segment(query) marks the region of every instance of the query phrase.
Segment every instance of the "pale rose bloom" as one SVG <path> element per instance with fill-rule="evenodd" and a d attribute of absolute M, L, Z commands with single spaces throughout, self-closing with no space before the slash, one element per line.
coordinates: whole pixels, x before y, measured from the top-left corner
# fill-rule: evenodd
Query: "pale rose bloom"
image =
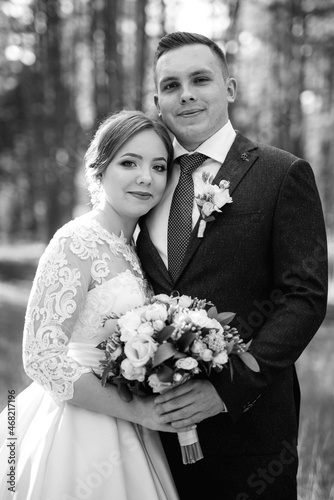
<path fill-rule="evenodd" d="M 178 303 L 180 307 L 187 308 L 192 304 L 193 300 L 192 298 L 186 295 L 183 295 L 179 297 Z"/>
<path fill-rule="evenodd" d="M 120 337 L 122 341 L 127 342 L 128 340 L 136 335 L 138 329 L 142 322 L 141 317 L 141 310 L 135 310 L 133 311 L 129 311 L 124 314 L 118 321 L 121 331 L 121 335 Z"/>
<path fill-rule="evenodd" d="M 175 366 L 180 369 L 189 370 L 191 370 L 197 367 L 198 366 L 198 362 L 194 358 L 188 357 L 186 358 L 181 358 L 176 361 Z"/>
<path fill-rule="evenodd" d="M 204 349 L 200 354 L 200 355 L 204 362 L 205 361 L 207 362 L 212 360 L 213 356 L 213 354 L 211 350 L 209 349 Z"/>
<path fill-rule="evenodd" d="M 226 364 L 228 360 L 228 356 L 226 352 L 227 351 L 222 351 L 215 356 L 213 358 L 214 363 L 218 365 L 222 365 Z"/>
<path fill-rule="evenodd" d="M 217 192 L 219 191 L 219 187 L 215 184 L 207 184 L 205 185 L 205 189 L 204 191 L 206 195 L 213 195 Z"/>
<path fill-rule="evenodd" d="M 121 367 L 122 373 L 125 378 L 129 380 L 137 380 L 140 382 L 144 381 L 145 377 L 145 368 L 143 367 L 135 367 L 128 359 L 124 359 L 121 364 Z"/>
<path fill-rule="evenodd" d="M 153 340 L 151 336 L 144 334 L 138 334 L 129 340 L 125 345 L 124 350 L 125 354 L 131 363 L 136 367 L 144 366 L 147 362 L 153 355 L 158 348 L 158 344 Z"/>
<path fill-rule="evenodd" d="M 154 330 L 151 323 L 149 322 L 144 322 L 146 323 L 141 323 L 139 327 L 138 328 L 138 334 L 143 334 L 147 335 L 152 336 L 154 332 Z"/>
<path fill-rule="evenodd" d="M 166 321 L 167 317 L 167 309 L 165 305 L 164 304 L 154 303 L 149 306 L 145 312 L 145 318 L 149 321 L 153 321 L 157 320 Z"/>
<path fill-rule="evenodd" d="M 232 199 L 229 194 L 229 190 L 228 189 L 221 192 L 222 191 L 220 191 L 214 194 L 213 198 L 213 202 L 216 206 L 220 208 L 227 203 L 231 203 L 232 201 Z"/>
<path fill-rule="evenodd" d="M 153 321 L 153 326 L 154 330 L 158 332 L 162 330 L 163 329 L 165 325 L 164 321 L 160 320 L 157 320 Z"/>
<path fill-rule="evenodd" d="M 200 340 L 194 340 L 194 341 L 190 348 L 191 351 L 196 354 L 200 353 L 204 350 L 206 349 L 206 344 Z"/>
<path fill-rule="evenodd" d="M 193 323 L 201 328 L 207 327 L 210 328 L 212 324 L 212 320 L 207 315 L 206 311 L 203 309 L 200 310 L 196 310 L 187 312 L 190 319 Z"/>
<path fill-rule="evenodd" d="M 170 382 L 164 382 L 160 381 L 160 380 L 156 374 L 153 374 L 148 377 L 148 383 L 152 389 L 154 393 L 161 393 L 165 391 L 167 389 L 171 387 L 172 383 Z"/>
<path fill-rule="evenodd" d="M 205 202 L 202 207 L 202 212 L 205 217 L 210 216 L 215 209 L 215 207 L 213 203 L 209 202 Z"/>
<path fill-rule="evenodd" d="M 181 326 L 185 324 L 185 323 L 189 323 L 190 319 L 188 312 L 187 313 L 183 311 L 182 312 L 176 313 L 173 319 L 173 324 L 176 326 Z"/>
<path fill-rule="evenodd" d="M 230 184 L 230 182 L 226 180 L 225 181 L 224 179 L 220 181 L 219 186 L 220 188 L 225 189 L 229 188 Z"/>
<path fill-rule="evenodd" d="M 164 294 L 159 294 L 154 296 L 155 298 L 156 299 L 161 302 L 167 304 L 176 304 L 177 302 L 175 298 L 168 296 L 170 295 Z"/>
<path fill-rule="evenodd" d="M 224 328 L 222 326 L 219 322 L 219 321 L 214 318 L 211 318 L 210 321 L 210 325 L 209 322 L 207 328 L 212 328 L 219 331 L 219 333 L 223 333 L 224 332 Z"/>

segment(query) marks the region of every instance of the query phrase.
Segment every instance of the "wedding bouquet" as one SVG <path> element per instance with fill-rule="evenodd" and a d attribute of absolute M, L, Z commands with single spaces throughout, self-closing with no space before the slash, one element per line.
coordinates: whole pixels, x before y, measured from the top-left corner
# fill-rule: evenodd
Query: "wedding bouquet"
<path fill-rule="evenodd" d="M 228 362 L 230 354 L 238 355 L 249 368 L 255 371 L 260 371 L 255 359 L 248 351 L 250 343 L 244 344 L 236 329 L 228 325 L 234 317 L 233 313 L 218 313 L 216 308 L 209 302 L 184 295 L 169 295 L 160 294 L 152 297 L 143 305 L 128 311 L 120 316 L 112 315 L 104 319 L 101 327 L 108 338 L 97 347 L 104 350 L 105 357 L 100 363 L 102 385 L 112 383 L 117 385 L 121 397 L 127 401 L 131 401 L 134 393 L 138 395 L 161 393 L 201 373 L 209 376 L 211 370 L 220 371 L 229 365 L 233 377 L 232 364 Z M 178 435 L 184 464 L 193 463 L 203 457 L 196 430 L 177 433 Z"/>

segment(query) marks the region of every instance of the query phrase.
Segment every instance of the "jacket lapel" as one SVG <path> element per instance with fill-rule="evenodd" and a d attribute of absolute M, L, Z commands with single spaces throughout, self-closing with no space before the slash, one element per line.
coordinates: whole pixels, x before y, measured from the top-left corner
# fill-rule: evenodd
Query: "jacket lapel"
<path fill-rule="evenodd" d="M 164 281 L 168 283 L 168 288 L 173 288 L 173 281 L 159 253 L 151 239 L 145 222 L 145 218 L 142 218 L 140 224 L 140 233 L 139 238 L 141 238 L 144 243 L 146 247 L 146 252 L 149 257 L 153 262 L 155 266 L 150 266 L 150 268 L 154 267 L 156 272 L 160 274 Z M 144 268 L 146 267 L 144 264 Z"/>
<path fill-rule="evenodd" d="M 213 182 L 215 184 L 219 185 L 219 182 L 224 179 L 230 181 L 230 186 L 229 190 L 230 196 L 258 157 L 257 144 L 251 141 L 237 132 L 236 138 L 224 162 L 218 172 Z M 207 223 L 204 235 L 202 238 L 197 237 L 200 220 L 199 219 L 192 232 L 186 255 L 183 261 L 178 279 L 198 248 L 214 221 L 207 222 Z"/>

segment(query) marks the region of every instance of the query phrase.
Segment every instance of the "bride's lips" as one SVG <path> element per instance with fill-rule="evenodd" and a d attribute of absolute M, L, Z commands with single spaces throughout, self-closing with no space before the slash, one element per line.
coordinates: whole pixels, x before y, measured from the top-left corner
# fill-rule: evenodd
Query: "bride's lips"
<path fill-rule="evenodd" d="M 148 192 L 141 192 L 137 191 L 135 192 L 129 192 L 129 194 L 130 194 L 136 198 L 142 200 L 149 200 L 152 196 L 152 194 Z"/>

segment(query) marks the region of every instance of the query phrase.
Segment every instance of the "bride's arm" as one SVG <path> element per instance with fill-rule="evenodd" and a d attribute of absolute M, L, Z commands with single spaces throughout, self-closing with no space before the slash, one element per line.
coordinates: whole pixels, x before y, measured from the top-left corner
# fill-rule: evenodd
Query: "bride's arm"
<path fill-rule="evenodd" d="M 74 384 L 74 394 L 72 399 L 68 402 L 77 406 L 111 416 L 124 419 L 141 425 L 149 429 L 167 432 L 177 432 L 170 424 L 162 424 L 159 420 L 158 414 L 155 411 L 154 396 L 140 397 L 135 396 L 131 402 L 126 402 L 120 397 L 116 386 L 111 384 L 102 387 L 101 382 L 93 373 L 88 373 L 82 375 Z"/>
<path fill-rule="evenodd" d="M 74 232 L 64 227 L 55 236 L 47 248 L 40 261 L 28 303 L 25 322 L 23 345 L 23 360 L 26 374 L 49 392 L 57 404 L 66 402 L 110 416 L 122 418 L 149 428 L 164 431 L 175 432 L 171 426 L 159 423 L 157 415 L 154 410 L 153 397 L 143 398 L 136 397 L 130 404 L 120 398 L 116 386 L 109 385 L 103 388 L 100 381 L 95 377 L 90 368 L 84 367 L 70 355 L 68 345 L 79 314 L 84 306 L 87 294 L 91 284 L 91 269 L 96 260 L 96 249 L 84 232 L 81 236 L 80 227 Z"/>

